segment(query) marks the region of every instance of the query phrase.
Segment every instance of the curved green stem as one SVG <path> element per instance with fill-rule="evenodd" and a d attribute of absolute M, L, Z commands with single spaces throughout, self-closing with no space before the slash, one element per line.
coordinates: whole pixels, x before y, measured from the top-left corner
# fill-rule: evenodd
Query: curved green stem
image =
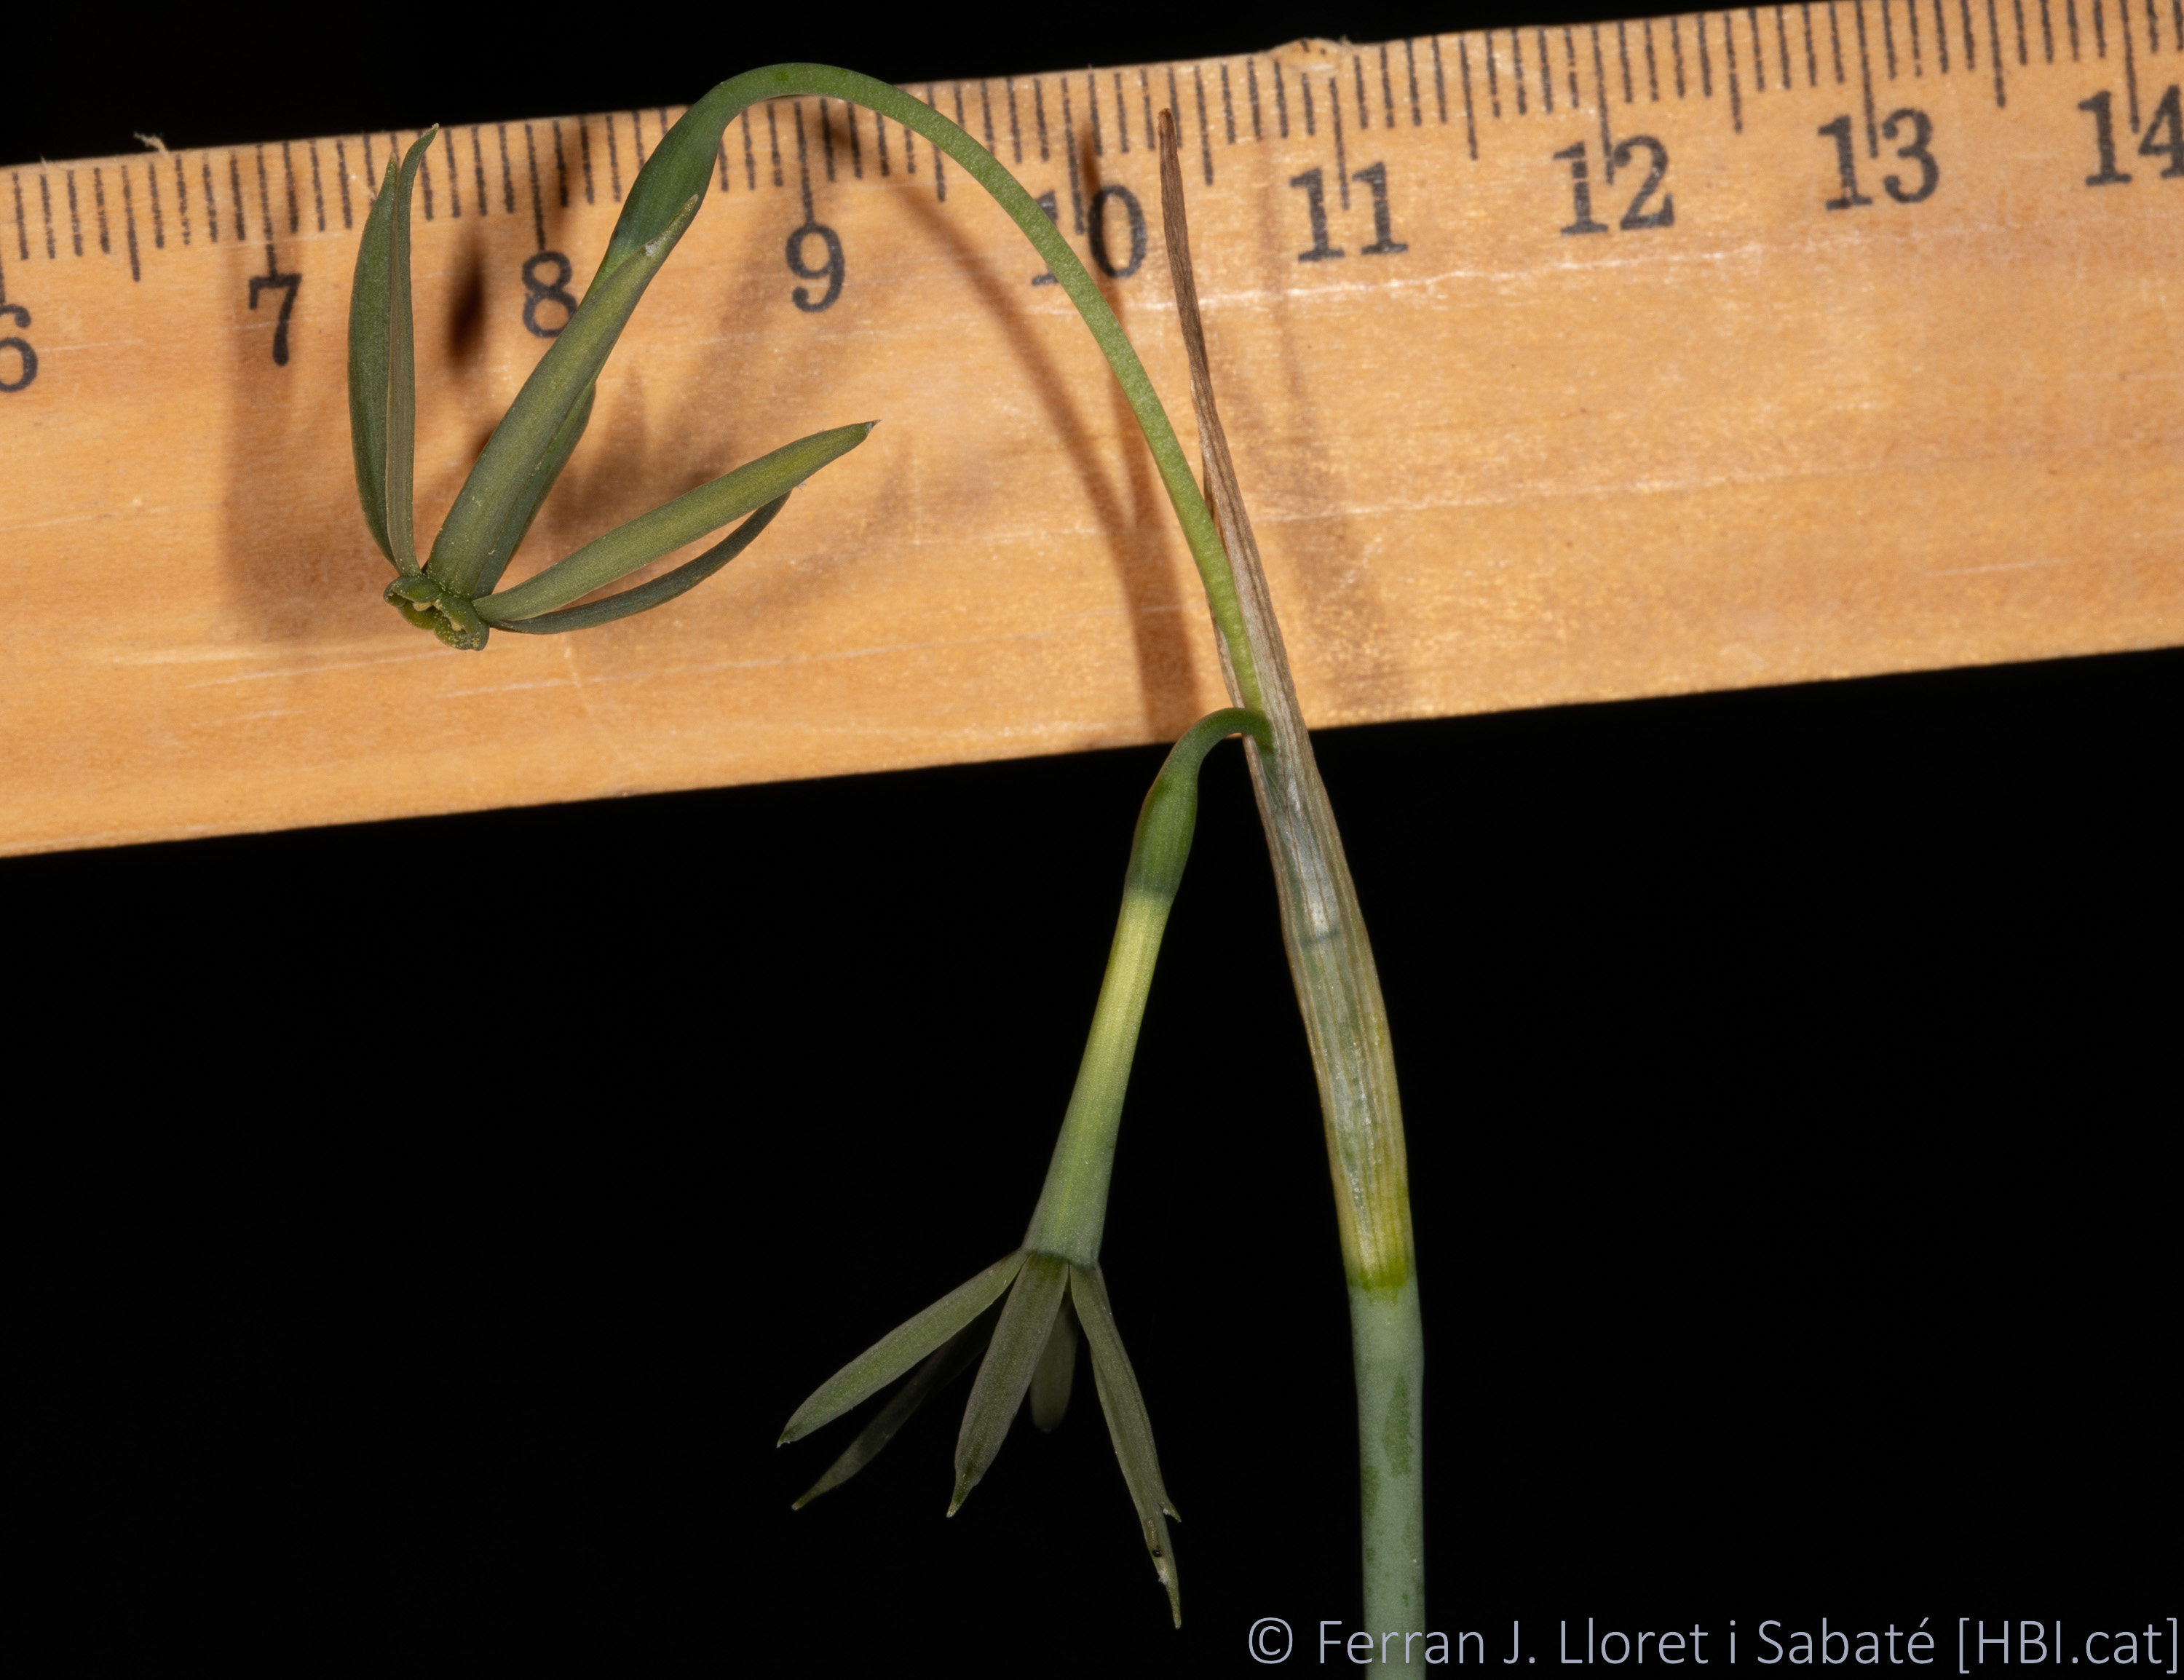
<path fill-rule="evenodd" d="M 1142 806 L 1134 839 L 1117 925 L 1084 1054 L 1041 1196 L 1026 1233 L 1023 1248 L 1089 1268 L 1097 1264 L 1122 1107 L 1161 942 L 1188 859 L 1197 813 L 1199 768 L 1214 744 L 1240 732 L 1269 748 L 1273 739 L 1266 719 L 1253 710 L 1227 708 L 1194 724 L 1172 749 Z"/>
<path fill-rule="evenodd" d="M 921 101 L 872 77 L 826 65 L 797 63 L 764 67 L 722 81 L 692 106 L 662 142 L 632 190 L 592 286 L 595 289 L 674 224 L 691 197 L 708 191 L 722 132 L 746 108 L 762 100 L 799 96 L 835 98 L 871 108 L 925 138 L 980 183 L 1033 244 L 1080 313 L 1113 370 L 1146 439 L 1201 576 L 1243 704 L 1257 709 L 1262 704 L 1258 670 L 1218 531 L 1157 393 L 1117 317 L 1078 258 L 1039 205 L 1002 164 L 961 128 Z M 511 432 L 510 449 L 522 446 Z"/>

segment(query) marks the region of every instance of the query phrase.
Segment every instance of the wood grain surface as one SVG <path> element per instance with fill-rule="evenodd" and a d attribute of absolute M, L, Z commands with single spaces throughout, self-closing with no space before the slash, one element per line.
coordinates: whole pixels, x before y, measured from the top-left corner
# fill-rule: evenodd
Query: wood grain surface
<path fill-rule="evenodd" d="M 2184 136 L 2176 133 L 2184 13 L 2172 0 L 2026 0 L 2004 6 L 1846 0 L 1641 23 L 1546 28 L 915 89 L 994 149 L 1112 275 L 1106 286 L 1190 446 L 1190 403 L 1159 240 L 1152 113 L 1172 103 L 1183 124 L 1206 322 L 1228 423 L 1311 721 L 1323 726 L 2168 645 L 2184 640 Z M 1067 303 L 993 205 L 902 130 L 807 100 L 759 108 L 728 132 L 713 194 L 608 367 L 592 429 L 513 575 L 742 461 L 817 428 L 878 418 L 872 440 L 810 484 L 746 556 L 671 608 L 596 631 L 454 653 L 395 616 L 350 479 L 343 342 L 358 227 L 395 136 L 349 136 L 0 170 L 0 850 L 49 849 L 1081 749 L 1170 737 L 1222 699 L 1201 592 L 1128 414 Z M 471 461 L 598 259 L 626 186 L 673 108 L 448 129 L 416 206 L 420 532 L 435 530 Z M 1596 233 L 1581 233 L 1570 154 L 1581 142 Z M 1840 116 L 1864 204 L 1841 198 Z M 2102 93 L 2117 179 L 2096 183 Z M 1631 205 L 1655 150 L 1667 171 L 1645 205 Z"/>

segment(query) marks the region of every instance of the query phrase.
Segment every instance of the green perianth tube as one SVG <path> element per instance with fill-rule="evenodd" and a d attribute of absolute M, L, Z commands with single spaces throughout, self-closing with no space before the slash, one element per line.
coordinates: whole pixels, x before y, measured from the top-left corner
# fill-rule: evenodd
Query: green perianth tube
<path fill-rule="evenodd" d="M 1162 939 L 1187 862 L 1196 818 L 1199 770 L 1206 755 L 1221 739 L 1240 732 L 1266 745 L 1273 740 L 1264 717 L 1246 709 L 1232 709 L 1213 713 L 1188 730 L 1172 750 L 1144 803 L 1135 832 L 1117 926 L 1080 1069 L 1043 1190 L 1022 1246 L 1087 1268 L 1096 1266 L 1123 1104 Z"/>

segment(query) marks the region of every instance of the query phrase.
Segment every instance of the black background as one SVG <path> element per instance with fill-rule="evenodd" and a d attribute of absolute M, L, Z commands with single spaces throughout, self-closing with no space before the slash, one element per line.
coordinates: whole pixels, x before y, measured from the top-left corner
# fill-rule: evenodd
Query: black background
<path fill-rule="evenodd" d="M 1117 1177 L 1105 1259 L 1177 1498 L 1187 1626 L 1171 1633 L 1089 1388 L 1055 1437 L 1022 1429 L 961 1514 L 944 1521 L 959 1388 L 848 1489 L 790 1515 L 844 1431 L 777 1453 L 780 1421 L 841 1360 L 1013 1244 L 1035 1195 L 1098 981 L 1134 809 L 1159 758 L 1145 751 L 22 859 L 4 865 L 21 1106 L 10 1129 L 26 1539 L 16 1626 L 62 1638 L 74 1669 L 180 1661 L 239 1675 L 893 1671 L 1240 1672 L 1254 1617 L 1357 1622 L 1355 1478 L 1343 1293 L 1313 1093 L 1241 764 L 1227 748 L 1210 764 L 1198 846 L 1154 997 Z M 2133 1625 L 2176 1610 L 2176 776 L 2184 659 L 2153 654 L 1331 732 L 1319 744 L 1381 960 L 1404 1081 L 1428 1327 L 1431 1620 L 1549 1640 L 1561 1616 L 1625 1627 L 1930 1625 L 1969 1615 Z M 1095 16 L 898 8 L 871 23 L 554 7 L 16 16 L 0 156 L 126 151 L 140 129 L 180 146 L 682 101 L 733 70 L 788 57 L 838 58 L 896 81 L 1245 50 L 1312 32 L 1370 40 L 1535 14 L 1338 4 Z M 470 902 L 480 882 L 534 911 L 488 921 Z"/>

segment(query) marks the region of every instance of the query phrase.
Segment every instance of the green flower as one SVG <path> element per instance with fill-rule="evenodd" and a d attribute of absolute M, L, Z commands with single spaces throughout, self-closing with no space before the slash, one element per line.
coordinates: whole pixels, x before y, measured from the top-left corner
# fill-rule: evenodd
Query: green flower
<path fill-rule="evenodd" d="M 1214 713 L 1191 727 L 1172 750 L 1139 812 L 1114 942 L 1079 1072 L 1040 1198 L 1022 1246 L 899 1327 L 837 1372 L 794 1413 L 780 1438 L 784 1445 L 838 1418 L 915 1366 L 915 1375 L 797 1502 L 799 1507 L 842 1483 L 872 1460 L 925 1400 L 976 1360 L 979 1366 L 958 1437 L 951 1516 L 991 1466 L 1019 1408 L 1028 1398 L 1034 1424 L 1049 1430 L 1061 1422 L 1070 1395 L 1080 1334 L 1089 1351 L 1103 1413 L 1157 1574 L 1180 1627 L 1179 1584 L 1166 1522 L 1180 1517 L 1165 1487 L 1141 1391 L 1117 1330 L 1098 1260 L 1121 1109 L 1159 946 L 1189 854 L 1196 815 L 1198 770 L 1207 752 L 1228 734 L 1246 733 L 1270 751 L 1271 730 L 1258 712 L 1234 708 Z"/>
<path fill-rule="evenodd" d="M 805 480 L 865 440 L 874 421 L 822 431 L 775 451 L 618 527 L 508 591 L 495 588 L 584 432 L 593 407 L 598 377 L 644 292 L 696 214 L 703 192 L 689 194 L 658 231 L 641 240 L 631 231 L 642 205 L 655 210 L 662 159 L 671 161 L 690 145 L 658 150 L 633 187 L 604 259 L 575 314 L 531 375 L 471 470 L 424 564 L 416 558 L 413 507 L 415 394 L 410 285 L 410 204 L 418 165 L 437 130 L 427 130 L 388 170 L 360 242 L 351 299 L 348 371 L 354 471 L 365 521 L 378 547 L 398 574 L 384 597 L 403 616 L 459 649 L 482 649 L 493 628 L 538 635 L 587 628 L 666 604 L 716 572 L 759 535 Z M 744 523 L 702 554 L 661 576 L 596 603 L 574 603 L 738 518 Z"/>
<path fill-rule="evenodd" d="M 951 1516 L 991 1466 L 1020 1405 L 1028 1398 L 1034 1423 L 1046 1431 L 1060 1424 L 1070 1399 L 1080 1333 L 1089 1349 L 1101 1406 L 1157 1575 L 1167 1591 L 1175 1624 L 1180 1626 L 1179 1587 L 1166 1521 L 1180 1516 L 1165 1488 L 1143 1395 L 1117 1331 L 1100 1269 L 1020 1249 L 933 1305 L 844 1366 L 798 1409 L 780 1437 L 784 1445 L 836 1419 L 916 1366 L 916 1374 L 795 1504 L 798 1508 L 847 1480 L 871 1460 L 930 1395 L 983 1355 L 959 1432 L 955 1460 L 956 1481 L 948 1512 Z"/>

